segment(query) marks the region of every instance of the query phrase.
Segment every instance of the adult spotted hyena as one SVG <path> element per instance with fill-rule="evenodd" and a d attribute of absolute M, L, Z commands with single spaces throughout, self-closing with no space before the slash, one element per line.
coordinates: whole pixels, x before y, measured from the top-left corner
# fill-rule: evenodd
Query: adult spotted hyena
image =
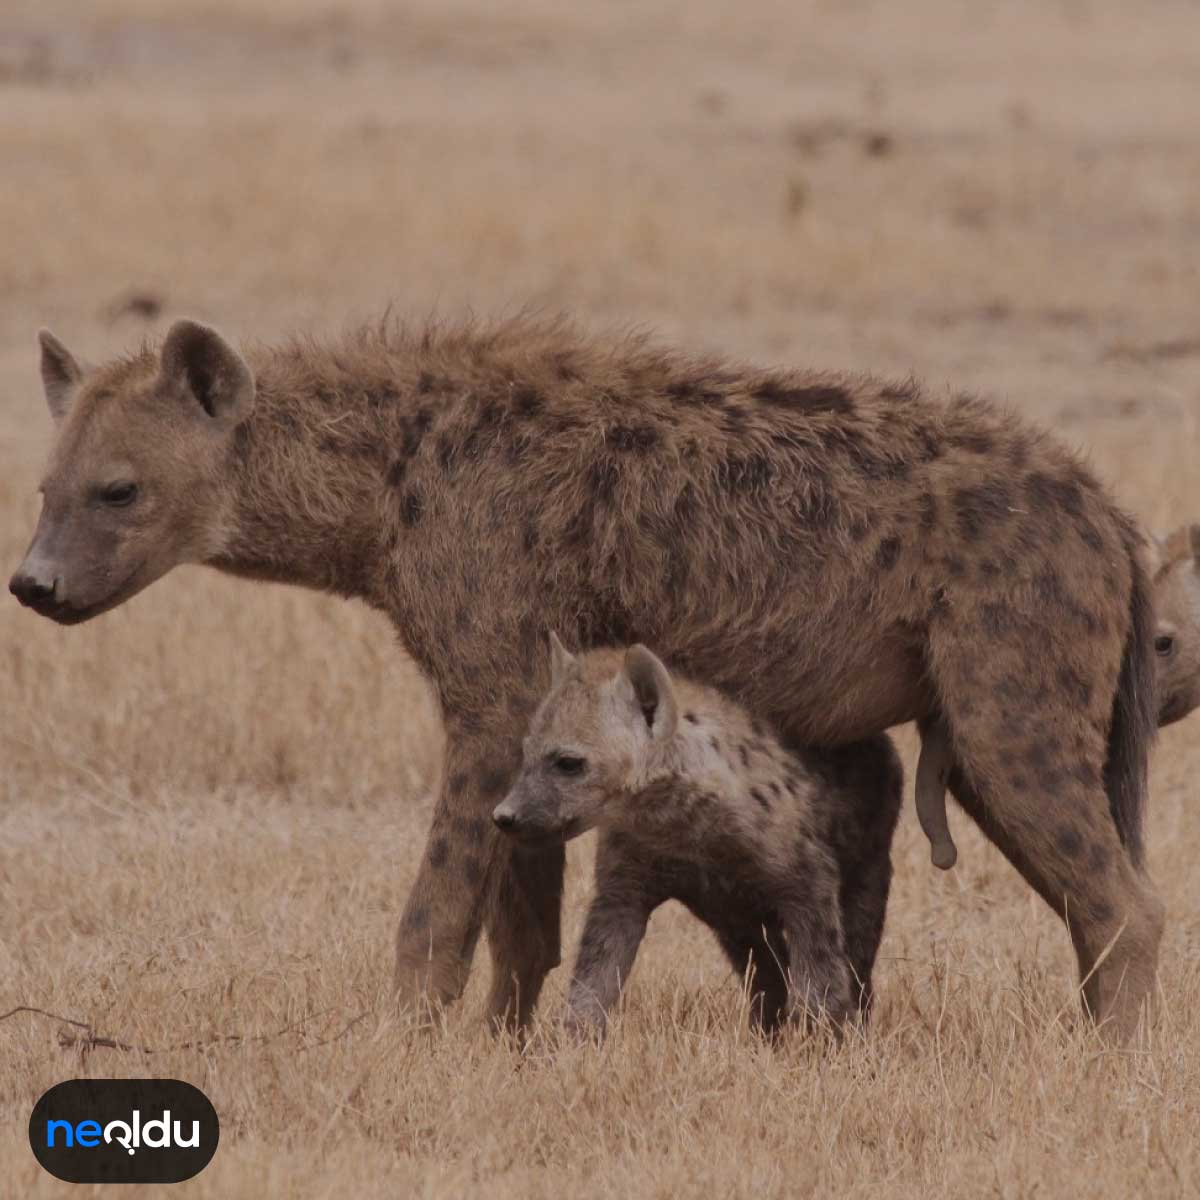
<path fill-rule="evenodd" d="M 428 846 L 398 933 L 399 986 L 442 1002 L 460 994 L 481 926 L 487 928 L 494 967 L 490 1011 L 523 1022 L 558 955 L 563 849 L 524 850 L 500 839 L 487 816 L 514 776 L 523 726 L 546 677 L 527 668 L 551 627 L 580 647 L 646 641 L 691 677 L 727 691 L 796 745 L 839 746 L 938 711 L 954 734 L 954 789 L 961 803 L 1043 898 L 1067 920 L 1092 1012 L 1127 1035 L 1151 986 L 1163 920 L 1161 904 L 1141 868 L 1146 759 L 1154 725 L 1152 613 L 1135 530 L 1076 457 L 1038 430 L 973 398 L 932 398 L 913 383 L 745 367 L 670 353 L 633 338 L 587 339 L 561 324 L 519 320 L 488 326 L 406 332 L 377 327 L 329 344 L 301 341 L 239 353 L 210 328 L 181 320 L 159 347 L 85 371 L 51 335 L 42 334 L 42 377 L 59 432 L 45 478 L 39 528 L 10 587 L 30 607 L 65 624 L 84 620 L 123 602 L 179 562 L 202 562 L 250 578 L 284 580 L 362 598 L 385 612 L 437 690 L 448 732 L 448 760 Z"/>
<path fill-rule="evenodd" d="M 872 970 L 884 920 L 891 871 L 889 850 L 902 796 L 902 768 L 887 738 L 861 750 L 858 777 L 832 778 L 825 757 L 789 752 L 761 722 L 720 692 L 673 675 L 644 645 L 570 655 L 552 633 L 552 685 L 531 720 L 521 769 L 509 795 L 494 809 L 493 819 L 504 832 L 526 844 L 559 843 L 595 827 L 600 830 L 595 886 L 569 995 L 567 1024 L 576 1031 L 601 1030 L 630 972 L 652 911 L 669 899 L 679 900 L 712 929 L 737 973 L 751 976 L 751 1019 L 756 1026 L 772 1032 L 786 1015 L 841 1023 L 870 1004 Z M 875 845 L 869 864 L 842 862 L 845 851 Z"/>

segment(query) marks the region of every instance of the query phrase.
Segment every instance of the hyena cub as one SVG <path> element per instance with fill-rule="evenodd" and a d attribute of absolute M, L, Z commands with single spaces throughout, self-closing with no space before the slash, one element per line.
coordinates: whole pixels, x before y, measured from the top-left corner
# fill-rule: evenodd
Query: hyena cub
<path fill-rule="evenodd" d="M 828 756 L 793 753 L 726 694 L 673 675 L 648 648 L 598 649 L 573 657 L 552 634 L 552 683 L 530 723 L 521 770 L 509 795 L 494 809 L 493 820 L 503 832 L 529 843 L 569 839 L 594 827 L 600 830 L 595 889 L 569 993 L 567 1024 L 576 1032 L 600 1031 L 628 976 L 652 911 L 669 898 L 680 901 L 712 928 L 736 972 L 752 974 L 752 1022 L 770 1032 L 786 1017 L 828 1018 L 836 1027 L 870 1001 L 870 974 L 882 929 L 890 875 L 889 847 L 901 799 L 902 774 L 888 740 L 868 744 L 869 770 L 855 773 Z"/>

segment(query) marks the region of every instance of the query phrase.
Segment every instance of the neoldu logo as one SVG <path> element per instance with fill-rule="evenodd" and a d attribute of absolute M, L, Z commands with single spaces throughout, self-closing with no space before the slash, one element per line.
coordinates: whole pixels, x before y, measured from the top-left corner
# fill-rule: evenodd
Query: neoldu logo
<path fill-rule="evenodd" d="M 45 1170 L 67 1182 L 96 1183 L 178 1182 L 194 1176 L 210 1162 L 219 1142 L 219 1121 L 211 1102 L 199 1089 L 184 1081 L 168 1079 L 98 1079 L 66 1081 L 53 1087 L 39 1099 L 30 1118 L 29 1135 L 32 1151 Z"/>

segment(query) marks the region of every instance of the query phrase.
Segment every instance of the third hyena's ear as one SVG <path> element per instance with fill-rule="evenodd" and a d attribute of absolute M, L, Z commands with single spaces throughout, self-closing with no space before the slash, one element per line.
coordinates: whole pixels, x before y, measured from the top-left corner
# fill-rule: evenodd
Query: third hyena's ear
<path fill-rule="evenodd" d="M 555 632 L 551 631 L 549 635 L 549 640 L 551 655 L 551 674 L 552 686 L 557 686 L 575 672 L 577 668 L 577 659 L 569 653 Z"/>
<path fill-rule="evenodd" d="M 214 329 L 190 320 L 175 321 L 169 331 L 161 352 L 162 376 L 180 389 L 210 417 L 227 429 L 241 423 L 250 414 L 255 394 L 255 383 L 252 372 L 242 357 Z"/>
<path fill-rule="evenodd" d="M 644 645 L 636 644 L 625 653 L 624 674 L 632 690 L 633 696 L 655 740 L 665 739 L 674 735 L 678 720 L 678 710 L 674 687 L 669 672 L 663 663 Z"/>
<path fill-rule="evenodd" d="M 40 371 L 48 407 L 55 422 L 61 422 L 68 412 L 76 390 L 83 379 L 83 370 L 69 351 L 47 328 L 39 329 L 38 338 L 41 350 Z"/>

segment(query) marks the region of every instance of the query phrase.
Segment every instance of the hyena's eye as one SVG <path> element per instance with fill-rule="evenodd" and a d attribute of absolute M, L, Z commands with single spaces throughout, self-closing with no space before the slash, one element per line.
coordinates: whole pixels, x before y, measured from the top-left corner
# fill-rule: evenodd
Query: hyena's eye
<path fill-rule="evenodd" d="M 551 757 L 551 764 L 558 773 L 570 776 L 577 776 L 582 774 L 586 768 L 586 760 L 582 757 L 564 754 L 556 754 Z"/>
<path fill-rule="evenodd" d="M 138 488 L 136 484 L 131 482 L 114 483 L 103 488 L 100 493 L 100 498 L 104 504 L 114 507 L 122 507 L 132 503 L 138 493 Z"/>
<path fill-rule="evenodd" d="M 1154 647 L 1157 654 L 1164 657 L 1169 655 L 1173 652 L 1174 646 L 1174 637 L 1169 634 L 1160 634 L 1154 638 Z"/>

